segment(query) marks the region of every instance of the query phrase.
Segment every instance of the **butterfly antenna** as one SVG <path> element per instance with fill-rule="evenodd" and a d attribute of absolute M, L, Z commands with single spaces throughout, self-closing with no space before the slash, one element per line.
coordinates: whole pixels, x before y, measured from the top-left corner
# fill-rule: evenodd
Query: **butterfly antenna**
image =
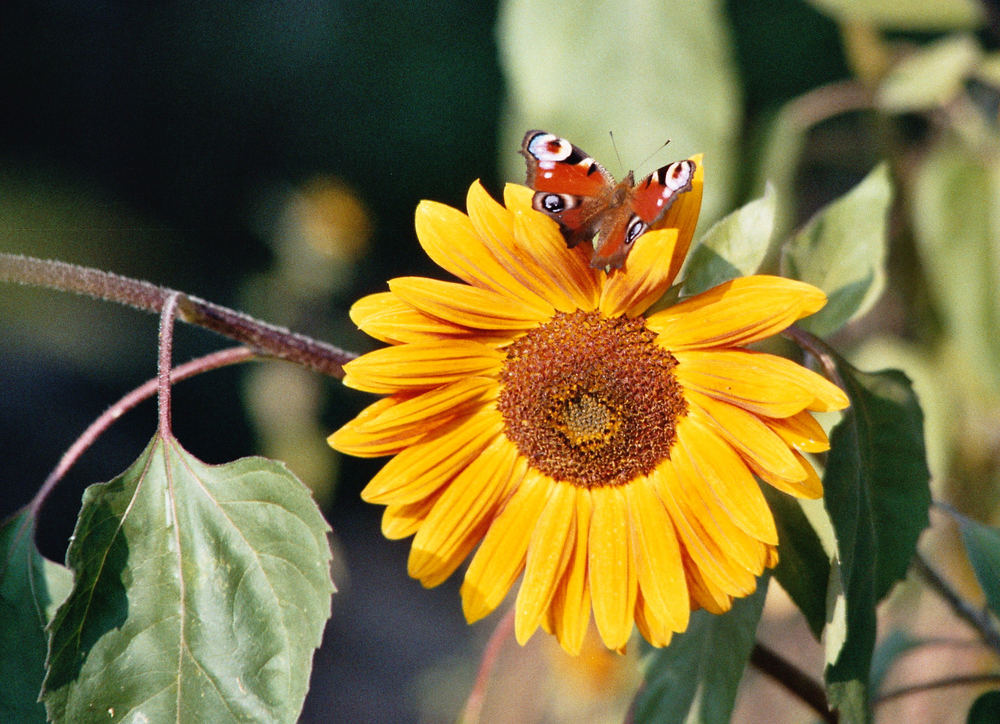
<path fill-rule="evenodd" d="M 624 164 L 623 164 L 614 138 L 613 131 L 609 130 L 609 134 L 611 141 L 619 166 L 619 172 L 622 172 L 624 169 Z"/>
<path fill-rule="evenodd" d="M 660 152 L 669 145 L 671 139 L 667 139 L 665 142 L 652 153 L 640 164 L 639 168 L 643 168 L 649 161 L 653 157 Z"/>

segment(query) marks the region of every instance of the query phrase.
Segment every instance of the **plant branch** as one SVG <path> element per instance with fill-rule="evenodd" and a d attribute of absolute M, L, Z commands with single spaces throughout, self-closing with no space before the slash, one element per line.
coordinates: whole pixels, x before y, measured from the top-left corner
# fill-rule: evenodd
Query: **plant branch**
<path fill-rule="evenodd" d="M 343 364 L 354 358 L 355 354 L 259 320 L 231 309 L 163 287 L 96 269 L 55 261 L 4 253 L 0 253 L 0 281 L 14 282 L 72 292 L 132 306 L 149 312 L 160 313 L 170 294 L 178 294 L 178 312 L 181 320 L 221 334 L 251 347 L 259 355 L 292 361 L 315 371 L 338 378 L 343 378 Z"/>
<path fill-rule="evenodd" d="M 160 320 L 157 375 L 158 417 L 158 434 L 162 437 L 167 437 L 171 435 L 170 395 L 174 320 L 177 310 L 180 293 L 172 293 L 167 299 L 162 311 Z"/>
<path fill-rule="evenodd" d="M 834 723 L 838 721 L 838 712 L 830 710 L 826 696 L 822 686 L 800 669 L 773 650 L 757 641 L 750 655 L 750 663 L 763 673 L 769 676 L 808 706 L 824 721 Z"/>
<path fill-rule="evenodd" d="M 50 492 L 69 469 L 96 440 L 112 424 L 126 412 L 157 393 L 159 379 L 157 378 L 148 381 L 123 397 L 90 424 L 84 432 L 63 455 L 59 462 L 33 498 L 29 506 L 32 516 L 36 516 Z M 256 356 L 252 349 L 242 346 L 219 351 L 193 360 L 172 369 L 171 380 L 176 382 L 210 370 L 251 360 Z"/>
<path fill-rule="evenodd" d="M 515 610 L 512 605 L 504 614 L 491 635 L 484 651 L 474 686 L 470 693 L 463 711 L 459 719 L 460 724 L 475 724 L 479 722 L 488 683 L 504 642 L 512 635 L 514 628 Z"/>
<path fill-rule="evenodd" d="M 874 703 L 881 704 L 887 701 L 905 696 L 935 689 L 956 686 L 967 686 L 985 684 L 995 684 L 1000 683 L 1000 673 L 982 673 L 976 674 L 958 675 L 904 686 L 877 697 Z"/>
<path fill-rule="evenodd" d="M 930 565 L 920 552 L 914 554 L 913 567 L 919 573 L 926 583 L 946 601 L 956 615 L 975 629 L 985 644 L 1000 653 L 1000 633 L 992 624 L 986 612 L 977 609 L 964 600 Z"/>

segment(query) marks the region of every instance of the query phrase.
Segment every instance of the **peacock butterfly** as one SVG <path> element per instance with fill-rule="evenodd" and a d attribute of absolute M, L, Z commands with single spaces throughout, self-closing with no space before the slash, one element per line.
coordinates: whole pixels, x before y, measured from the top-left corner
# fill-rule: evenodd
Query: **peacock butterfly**
<path fill-rule="evenodd" d="M 539 130 L 529 130 L 524 137 L 520 151 L 527 161 L 527 184 L 535 190 L 532 206 L 557 221 L 568 246 L 572 248 L 584 241 L 591 241 L 594 248 L 590 266 L 608 271 L 621 267 L 638 238 L 661 219 L 678 195 L 691 189 L 696 166 L 692 160 L 677 161 L 660 168 L 636 184 L 631 170 L 620 183 L 598 162 L 564 138 Z"/>

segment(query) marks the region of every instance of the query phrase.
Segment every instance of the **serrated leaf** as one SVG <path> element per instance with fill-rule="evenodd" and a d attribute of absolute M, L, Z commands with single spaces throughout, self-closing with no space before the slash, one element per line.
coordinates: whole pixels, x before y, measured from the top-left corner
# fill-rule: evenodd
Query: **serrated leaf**
<path fill-rule="evenodd" d="M 819 639 L 826 622 L 826 591 L 830 573 L 830 561 L 815 530 L 800 506 L 799 501 L 768 486 L 761 487 L 775 518 L 779 539 L 779 562 L 774 571 L 775 578 L 803 614 L 814 636 Z"/>
<path fill-rule="evenodd" d="M 984 525 L 963 516 L 955 516 L 959 523 L 962 539 L 976 578 L 984 593 L 987 605 L 996 615 L 1000 616 L 1000 529 Z"/>
<path fill-rule="evenodd" d="M 859 22 L 890 30 L 937 31 L 978 28 L 984 20 L 982 8 L 973 0 L 935 0 L 931 2 L 924 0 L 808 0 L 816 7 L 842 22 Z"/>
<path fill-rule="evenodd" d="M 876 94 L 876 105 L 885 111 L 900 113 L 935 109 L 947 104 L 963 91 L 965 81 L 973 72 L 981 56 L 981 49 L 976 40 L 969 36 L 949 36 L 916 51 L 902 60 L 892 68 L 882 81 Z"/>
<path fill-rule="evenodd" d="M 767 254 L 773 229 L 776 209 L 776 200 L 773 187 L 768 184 L 762 197 L 751 201 L 714 224 L 695 247 L 687 260 L 684 285 L 684 294 L 696 294 L 736 277 L 754 274 Z"/>
<path fill-rule="evenodd" d="M 46 722 L 45 708 L 37 701 L 43 680 L 47 640 L 45 629 L 57 606 L 68 596 L 72 583 L 72 574 L 68 569 L 41 556 L 34 544 L 35 518 L 30 511 L 24 510 L 5 521 L 0 528 L 0 619 L 3 623 L 0 627 L 0 722 Z"/>
<path fill-rule="evenodd" d="M 755 641 L 755 634 L 765 600 L 768 580 L 766 576 L 759 580 L 757 591 L 747 597 L 734 601 L 733 609 L 725 614 L 715 615 L 702 611 L 693 612 L 687 631 L 677 636 L 666 648 L 654 650 L 647 658 L 645 664 L 645 684 L 637 695 L 633 708 L 633 722 L 679 722 L 726 723 L 730 720 L 739 684 Z"/>
<path fill-rule="evenodd" d="M 525 131 L 537 127 L 566 137 L 603 163 L 616 177 L 622 177 L 608 133 L 612 130 L 618 153 L 627 168 L 642 162 L 669 140 L 668 155 L 657 154 L 657 166 L 704 151 L 706 180 L 702 217 L 712 221 L 727 208 L 736 179 L 742 107 L 732 45 L 721 2 L 667 3 L 639 0 L 616 2 L 558 0 L 544 4 L 525 0 L 507 0 L 500 5 L 497 33 L 508 93 L 501 129 L 501 167 L 506 178 L 524 180 L 526 166 L 517 151 Z M 651 169 L 636 169 L 640 177 Z"/>
<path fill-rule="evenodd" d="M 130 717 L 130 721 L 296 721 L 307 689 L 313 651 L 319 644 L 333 589 L 329 574 L 330 550 L 326 536 L 328 528 L 306 488 L 281 464 L 262 458 L 245 458 L 219 466 L 206 465 L 185 452 L 173 438 L 156 436 L 134 465 L 113 481 L 88 487 L 66 560 L 76 575 L 75 587 L 51 624 L 48 667 L 43 696 L 49 716 L 58 721 L 106 721 Z"/>
<path fill-rule="evenodd" d="M 826 677 L 832 705 L 857 713 L 867 711 L 867 688 L 876 632 L 875 605 L 887 594 L 894 582 L 904 577 L 921 531 L 927 526 L 930 495 L 920 408 L 908 379 L 896 369 L 874 373 L 862 373 L 831 353 L 837 373 L 852 404 L 831 434 L 831 448 L 824 477 L 824 501 L 836 533 L 838 558 L 832 571 L 831 620 L 843 625 L 842 631 L 830 626 L 826 644 Z"/>
<path fill-rule="evenodd" d="M 967 720 L 967 724 L 996 724 L 1000 719 L 1000 690 L 983 693 L 975 700 L 970 708 Z"/>
<path fill-rule="evenodd" d="M 815 285 L 827 294 L 828 302 L 822 310 L 800 322 L 801 326 L 820 336 L 831 334 L 852 319 L 865 313 L 878 300 L 884 286 L 887 245 L 887 215 L 893 195 L 887 167 L 881 163 L 855 188 L 817 213 L 804 228 L 793 237 L 783 251 L 782 262 L 783 274 Z"/>
<path fill-rule="evenodd" d="M 1000 336 L 994 333 L 1000 326 L 1000 295 L 996 294 L 1000 279 L 1000 246 L 995 242 L 1000 236 L 1000 163 L 994 158 L 976 152 L 951 139 L 939 144 L 926 156 L 916 175 L 911 206 L 918 250 L 945 333 L 953 339 L 986 385 L 1000 386 Z"/>

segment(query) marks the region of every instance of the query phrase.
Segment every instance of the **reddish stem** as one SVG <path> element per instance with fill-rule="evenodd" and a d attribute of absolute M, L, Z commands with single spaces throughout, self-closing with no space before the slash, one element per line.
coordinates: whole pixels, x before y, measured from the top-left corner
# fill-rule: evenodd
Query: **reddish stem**
<path fill-rule="evenodd" d="M 94 421 L 64 454 L 57 465 L 47 478 L 28 506 L 32 516 L 36 516 L 48 495 L 58 482 L 92 444 L 123 414 L 157 393 L 160 381 L 157 377 L 148 381 L 124 396 Z M 251 360 L 256 356 L 250 348 L 240 346 L 216 352 L 185 363 L 172 370 L 171 377 L 173 381 L 179 381 L 210 370 Z"/>
<path fill-rule="evenodd" d="M 476 724 L 480 718 L 488 683 L 504 642 L 511 637 L 514 629 L 515 610 L 512 605 L 498 623 L 491 635 L 483 654 L 476 680 L 459 721 L 463 724 Z"/>

